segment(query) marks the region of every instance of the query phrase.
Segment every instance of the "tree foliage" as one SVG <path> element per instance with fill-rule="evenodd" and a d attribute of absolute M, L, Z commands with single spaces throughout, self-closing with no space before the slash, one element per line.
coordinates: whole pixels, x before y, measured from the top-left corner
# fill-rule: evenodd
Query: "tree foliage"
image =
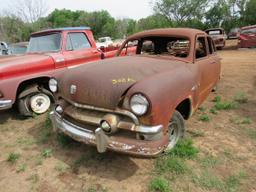
<path fill-rule="evenodd" d="M 47 16 L 43 17 L 44 13 L 47 8 L 44 4 L 44 0 L 26 0 L 27 1 L 19 7 L 15 6 L 10 10 L 4 16 L 0 17 L 0 41 L 15 42 L 28 40 L 31 32 L 49 28 L 77 26 L 90 26 L 96 38 L 103 36 L 110 36 L 114 38 L 124 38 L 127 36 L 139 31 L 155 28 L 178 27 L 188 27 L 201 29 L 203 30 L 210 27 L 222 27 L 228 32 L 231 28 L 249 25 L 256 24 L 256 16 L 255 12 L 256 8 L 256 0 L 155 0 L 153 3 L 154 14 L 137 21 L 129 18 L 117 19 L 113 18 L 106 10 L 90 12 L 82 11 L 73 11 L 66 9 L 56 9 Z M 17 0 L 17 2 L 23 2 L 24 0 Z"/>

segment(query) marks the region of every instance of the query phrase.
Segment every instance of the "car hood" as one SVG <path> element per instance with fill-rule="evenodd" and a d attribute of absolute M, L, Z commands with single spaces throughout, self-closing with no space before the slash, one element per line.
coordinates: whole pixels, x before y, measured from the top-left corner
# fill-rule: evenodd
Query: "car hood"
<path fill-rule="evenodd" d="M 147 78 L 152 78 L 154 75 L 171 70 L 175 70 L 187 64 L 184 62 L 175 60 L 154 58 L 139 56 L 128 56 L 126 57 L 118 57 L 89 64 L 83 65 L 79 67 L 73 68 L 64 73 L 59 83 L 60 94 L 66 99 L 76 103 L 111 109 L 115 109 L 118 105 L 123 95 L 128 91 L 130 87 L 142 80 L 145 82 Z M 73 91 L 71 87 L 75 88 Z"/>
<path fill-rule="evenodd" d="M 33 71 L 41 71 L 48 70 L 51 65 L 53 61 L 52 57 L 47 55 L 41 54 L 28 54 L 24 55 L 15 55 L 0 57 L 0 78 L 5 78 L 13 76 L 23 75 L 29 73 Z"/>

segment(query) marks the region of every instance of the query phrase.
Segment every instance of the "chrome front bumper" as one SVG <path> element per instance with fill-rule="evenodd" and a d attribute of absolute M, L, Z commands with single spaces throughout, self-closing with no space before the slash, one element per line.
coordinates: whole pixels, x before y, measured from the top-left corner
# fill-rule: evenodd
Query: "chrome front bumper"
<path fill-rule="evenodd" d="M 12 107 L 12 100 L 0 100 L 0 110 L 4 110 L 9 109 Z"/>
<path fill-rule="evenodd" d="M 87 144 L 96 145 L 99 153 L 105 152 L 107 148 L 108 149 L 119 152 L 137 155 L 142 156 L 151 156 L 149 157 L 155 156 L 162 152 L 165 148 L 168 142 L 168 137 L 164 137 L 164 135 L 161 139 L 154 141 L 149 141 L 133 139 L 115 136 L 113 133 L 113 136 L 107 135 L 99 127 L 95 132 L 90 130 L 83 127 L 77 126 L 63 118 L 57 113 L 53 111 L 49 114 L 53 125 L 54 130 L 62 132 L 77 141 Z M 141 126 L 141 131 L 149 133 L 151 129 L 151 134 L 157 133 L 162 131 L 163 126 L 160 126 L 153 127 L 149 127 Z"/>

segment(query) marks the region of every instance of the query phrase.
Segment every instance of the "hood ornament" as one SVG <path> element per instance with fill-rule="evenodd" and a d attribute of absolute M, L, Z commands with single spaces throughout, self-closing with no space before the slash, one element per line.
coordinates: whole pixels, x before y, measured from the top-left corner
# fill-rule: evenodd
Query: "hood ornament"
<path fill-rule="evenodd" d="M 71 85 L 70 88 L 70 94 L 73 95 L 75 94 L 77 90 L 77 86 L 75 85 Z"/>

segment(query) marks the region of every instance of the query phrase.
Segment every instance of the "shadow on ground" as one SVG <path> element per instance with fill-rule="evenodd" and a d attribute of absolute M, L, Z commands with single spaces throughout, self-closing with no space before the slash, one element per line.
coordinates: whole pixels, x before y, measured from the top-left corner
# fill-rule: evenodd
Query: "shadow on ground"
<path fill-rule="evenodd" d="M 53 152 L 52 156 L 62 162 L 66 164 L 70 167 L 70 171 L 66 173 L 59 177 L 64 177 L 71 174 L 71 175 L 76 177 L 76 179 L 79 179 L 81 175 L 93 176 L 94 177 L 109 179 L 117 181 L 121 181 L 126 179 L 132 176 L 136 173 L 139 168 L 134 162 L 130 156 L 120 154 L 113 152 L 107 152 L 103 154 L 99 154 L 96 150 L 96 147 L 90 146 L 83 144 L 77 142 L 69 138 L 66 138 L 69 140 L 67 144 L 66 141 L 64 148 L 58 141 L 57 135 L 51 131 L 49 137 L 45 143 L 40 142 L 42 135 L 42 130 L 45 129 L 44 124 L 37 125 L 36 127 L 32 127 L 28 132 L 38 141 L 37 143 L 38 147 L 36 148 L 42 152 L 45 149 L 52 149 Z"/>

